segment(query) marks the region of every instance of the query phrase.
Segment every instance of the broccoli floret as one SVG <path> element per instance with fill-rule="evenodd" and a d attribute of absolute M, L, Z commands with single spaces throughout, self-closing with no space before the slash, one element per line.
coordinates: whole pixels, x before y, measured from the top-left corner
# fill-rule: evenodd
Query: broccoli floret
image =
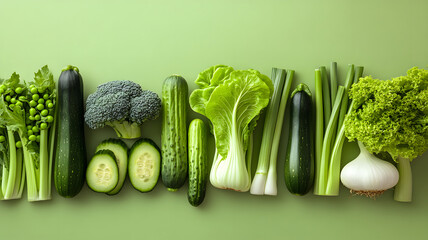
<path fill-rule="evenodd" d="M 118 80 L 105 83 L 98 86 L 96 91 L 88 96 L 86 103 L 85 122 L 92 129 L 102 128 L 107 125 L 112 127 L 116 132 L 119 137 L 128 139 L 137 138 L 141 136 L 140 126 L 146 121 L 156 119 L 159 115 L 161 108 L 161 100 L 157 94 L 148 90 L 142 90 L 141 86 L 131 81 L 123 80 Z"/>
<path fill-rule="evenodd" d="M 159 116 L 160 112 L 161 101 L 159 97 L 156 93 L 146 90 L 141 93 L 141 95 L 131 99 L 130 120 L 139 124 L 141 124 L 147 120 L 154 120 Z"/>

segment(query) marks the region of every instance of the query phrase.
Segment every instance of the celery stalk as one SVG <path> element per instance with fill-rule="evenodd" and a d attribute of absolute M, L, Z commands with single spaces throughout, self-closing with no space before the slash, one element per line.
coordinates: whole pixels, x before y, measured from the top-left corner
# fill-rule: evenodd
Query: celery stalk
<path fill-rule="evenodd" d="M 23 156 L 22 149 L 17 149 L 16 152 L 17 165 L 16 170 L 16 179 L 14 192 L 13 194 L 15 199 L 17 199 L 21 198 L 23 190 L 23 188 L 25 180 L 25 174 L 23 160 Z"/>
<path fill-rule="evenodd" d="M 349 64 L 346 78 L 344 88 L 345 86 L 345 94 L 348 98 L 348 92 L 353 82 L 354 76 L 355 75 L 354 66 L 353 64 Z M 338 123 L 338 129 L 340 129 L 343 123 L 343 121 L 348 110 L 348 100 L 346 100 L 344 104 L 342 104 L 340 111 Z"/>
<path fill-rule="evenodd" d="M 362 66 L 358 66 L 354 68 L 356 69 L 355 70 L 353 83 L 357 83 L 359 80 L 360 77 L 361 79 L 364 69 L 364 67 Z"/>
<path fill-rule="evenodd" d="M 315 69 L 315 95 L 316 115 L 315 122 L 316 120 L 315 147 L 315 172 L 314 191 L 314 195 L 318 195 L 322 192 L 319 186 L 319 182 L 321 157 L 323 141 L 324 130 L 323 103 L 322 88 L 322 84 L 321 73 L 319 69 Z"/>
<path fill-rule="evenodd" d="M 40 172 L 39 179 L 40 177 L 39 184 L 39 196 L 40 200 L 46 200 L 50 199 L 50 195 L 49 194 L 51 187 L 51 182 L 48 181 L 50 180 L 49 173 L 50 165 L 49 161 L 48 144 L 48 130 L 46 129 L 40 131 L 40 135 L 39 166 Z"/>
<path fill-rule="evenodd" d="M 340 130 L 343 125 L 344 119 L 348 109 L 348 100 L 349 96 L 348 91 L 346 88 L 344 94 L 344 99 L 345 99 L 342 104 L 340 109 L 338 122 L 337 126 L 338 130 L 339 128 Z"/>
<path fill-rule="evenodd" d="M 344 88 L 348 90 L 350 89 L 354 79 L 355 69 L 353 64 L 349 64 L 348 67 L 347 77 L 346 78 L 344 87 L 346 87 Z"/>
<path fill-rule="evenodd" d="M 335 105 L 334 104 L 334 101 L 336 97 L 337 91 L 337 85 L 338 81 L 337 78 L 337 63 L 335 62 L 331 62 L 330 77 L 331 96 L 331 106 Z"/>
<path fill-rule="evenodd" d="M 344 89 L 346 89 L 342 86 L 339 86 L 335 102 L 331 116 L 324 135 L 320 166 L 319 179 L 319 186 L 318 186 L 321 191 L 318 193 L 321 195 L 325 195 L 326 191 L 328 172 L 328 168 L 330 164 L 331 150 L 332 142 L 334 138 L 333 134 L 336 128 L 339 114 L 339 110 L 341 103 L 343 99 Z"/>
<path fill-rule="evenodd" d="M 331 113 L 331 107 L 332 107 L 331 103 L 331 99 L 329 82 L 327 74 L 327 70 L 326 70 L 325 66 L 321 66 L 319 69 L 321 73 L 322 85 L 323 106 L 324 116 L 324 129 L 326 129 L 329 122 L 330 117 Z"/>
<path fill-rule="evenodd" d="M 2 170 L 2 178 L 1 187 L 1 191 L 0 191 L 2 195 L 1 199 L 4 199 L 4 194 L 7 190 L 7 185 L 9 172 L 7 167 L 3 163 Z"/>
<path fill-rule="evenodd" d="M 34 158 L 30 152 L 27 147 L 27 143 L 26 139 L 22 139 L 23 146 L 24 164 L 26 172 L 27 192 L 28 201 L 37 201 L 38 199 L 38 189 L 36 171 L 34 164 L 35 159 Z"/>
<path fill-rule="evenodd" d="M 345 131 L 344 124 L 342 124 L 339 132 L 336 138 L 332 153 L 329 167 L 327 184 L 326 191 L 326 195 L 333 196 L 339 195 L 341 161 L 342 148 L 344 143 L 345 137 Z M 343 98 L 342 105 L 347 105 L 348 95 L 346 90 Z M 348 114 L 350 111 L 352 109 L 355 101 L 352 101 L 349 107 Z"/>
<path fill-rule="evenodd" d="M 350 109 L 354 108 L 353 107 L 354 103 L 353 100 L 348 108 L 348 92 L 350 88 L 352 83 L 356 83 L 362 75 L 364 69 L 361 65 L 354 68 L 353 64 L 349 65 L 344 95 L 341 107 L 340 112 L 338 123 L 338 128 L 340 130 L 335 139 L 335 143 L 334 144 L 330 161 L 326 191 L 326 195 L 334 196 L 339 194 L 340 178 L 341 157 L 343 144 L 344 144 L 345 136 L 344 125 L 345 113 L 349 113 Z"/>
<path fill-rule="evenodd" d="M 9 163 L 7 168 L 3 164 L 2 185 L 2 195 L 3 195 L 2 199 L 6 200 L 13 199 L 17 199 L 21 198 L 22 192 L 19 191 L 21 185 L 22 173 L 22 164 L 23 166 L 22 157 L 22 150 L 16 147 L 15 141 L 16 141 L 15 135 L 13 130 L 7 130 L 9 149 Z"/>
<path fill-rule="evenodd" d="M 8 129 L 7 132 L 9 144 L 9 164 L 6 189 L 4 192 L 4 198 L 7 199 L 12 199 L 13 194 L 15 186 L 16 178 L 16 169 L 17 165 L 16 152 L 15 139 L 14 135 L 14 131 Z"/>

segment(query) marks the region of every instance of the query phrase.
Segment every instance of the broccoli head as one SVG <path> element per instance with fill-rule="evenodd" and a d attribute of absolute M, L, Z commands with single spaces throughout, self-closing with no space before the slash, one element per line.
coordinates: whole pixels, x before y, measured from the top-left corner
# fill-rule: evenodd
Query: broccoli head
<path fill-rule="evenodd" d="M 88 96 L 86 102 L 85 123 L 92 129 L 102 128 L 107 125 L 112 127 L 120 138 L 124 138 L 128 139 L 137 138 L 141 136 L 140 126 L 146 121 L 155 119 L 159 116 L 161 109 L 161 100 L 157 94 L 148 90 L 143 90 L 139 84 L 126 80 L 119 80 L 105 83 L 98 86 L 96 91 Z"/>

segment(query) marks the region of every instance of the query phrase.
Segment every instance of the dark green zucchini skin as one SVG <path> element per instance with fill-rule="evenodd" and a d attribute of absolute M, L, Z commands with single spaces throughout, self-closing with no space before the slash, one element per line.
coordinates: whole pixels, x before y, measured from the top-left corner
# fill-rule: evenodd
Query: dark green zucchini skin
<path fill-rule="evenodd" d="M 193 119 L 189 126 L 188 140 L 189 164 L 189 176 L 188 199 L 189 203 L 193 206 L 199 206 L 203 201 L 205 197 L 206 188 L 208 177 L 208 162 L 207 153 L 208 155 L 207 145 L 208 129 L 204 122 L 200 119 Z"/>
<path fill-rule="evenodd" d="M 184 185 L 187 175 L 188 168 L 187 151 L 187 116 L 188 94 L 188 86 L 186 80 L 182 77 L 177 75 L 173 75 L 165 79 L 162 90 L 162 125 L 161 146 L 162 162 L 161 175 L 162 181 L 169 191 L 175 191 Z"/>
<path fill-rule="evenodd" d="M 56 150 L 56 154 L 54 164 L 54 179 L 55 187 L 59 195 L 66 197 L 73 197 L 80 192 L 84 184 L 87 164 L 86 149 L 84 131 L 84 110 L 83 87 L 83 80 L 77 68 L 70 66 L 62 71 L 58 81 L 58 103 L 57 118 L 58 126 Z"/>
<path fill-rule="evenodd" d="M 313 184 L 314 174 L 314 159 L 312 137 L 313 124 L 312 113 L 312 99 L 309 90 L 306 85 L 300 86 L 293 92 L 290 107 L 290 125 L 288 146 L 285 161 L 285 181 L 287 189 L 292 193 L 298 195 L 305 195 L 311 188 Z"/>

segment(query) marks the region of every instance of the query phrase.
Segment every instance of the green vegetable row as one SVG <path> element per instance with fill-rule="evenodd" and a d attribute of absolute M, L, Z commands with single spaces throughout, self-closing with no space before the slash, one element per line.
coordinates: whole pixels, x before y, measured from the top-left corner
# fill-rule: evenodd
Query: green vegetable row
<path fill-rule="evenodd" d="M 93 191 L 113 195 L 119 193 L 127 175 L 133 187 L 142 192 L 149 192 L 155 187 L 160 176 L 168 191 L 177 191 L 189 178 L 188 197 L 190 205 L 197 206 L 203 202 L 208 178 L 214 187 L 262 195 L 277 195 L 277 159 L 287 102 L 290 109 L 289 136 L 283 170 L 287 189 L 293 194 L 304 195 L 314 186 L 314 195 L 339 195 L 340 181 L 354 193 L 374 197 L 397 184 L 394 198 L 398 201 L 412 201 L 410 161 L 428 150 L 428 70 L 413 68 L 405 76 L 383 81 L 368 77 L 362 78 L 363 68 L 350 65 L 342 87 L 337 72 L 337 64 L 333 61 L 329 73 L 324 65 L 315 70 L 315 91 L 313 95 L 305 84 L 301 84 L 290 94 L 294 71 L 274 68 L 271 79 L 256 70 L 239 70 L 223 65 L 213 66 L 201 72 L 195 82 L 200 87 L 188 95 L 188 84 L 182 76 L 171 75 L 164 81 L 161 97 L 149 90 L 143 90 L 139 84 L 127 80 L 113 81 L 101 84 L 87 99 L 85 108 L 82 78 L 77 67 L 69 66 L 62 71 L 57 88 L 47 65 L 35 73 L 34 82 L 22 83 L 16 73 L 0 83 L 0 126 L 1 200 L 21 198 L 26 179 L 29 201 L 47 200 L 51 198 L 50 186 L 52 173 L 57 192 L 64 197 L 73 197 L 79 193 L 85 181 Z M 121 139 L 108 139 L 101 142 L 87 164 L 84 130 L 84 122 L 92 129 L 110 126 L 122 139 L 137 139 L 130 148 Z M 162 128 L 160 149 L 151 139 L 141 138 L 141 126 L 144 122 L 156 119 L 162 115 Z M 256 172 L 252 181 L 253 133 L 262 112 L 266 112 Z M 362 154 L 343 168 L 341 161 L 345 138 L 358 141 Z M 195 119 L 187 126 L 187 106 L 207 118 L 208 126 L 200 119 Z M 211 167 L 207 153 L 208 131 L 214 135 L 215 151 Z M 397 161 L 398 169 L 387 159 Z"/>

